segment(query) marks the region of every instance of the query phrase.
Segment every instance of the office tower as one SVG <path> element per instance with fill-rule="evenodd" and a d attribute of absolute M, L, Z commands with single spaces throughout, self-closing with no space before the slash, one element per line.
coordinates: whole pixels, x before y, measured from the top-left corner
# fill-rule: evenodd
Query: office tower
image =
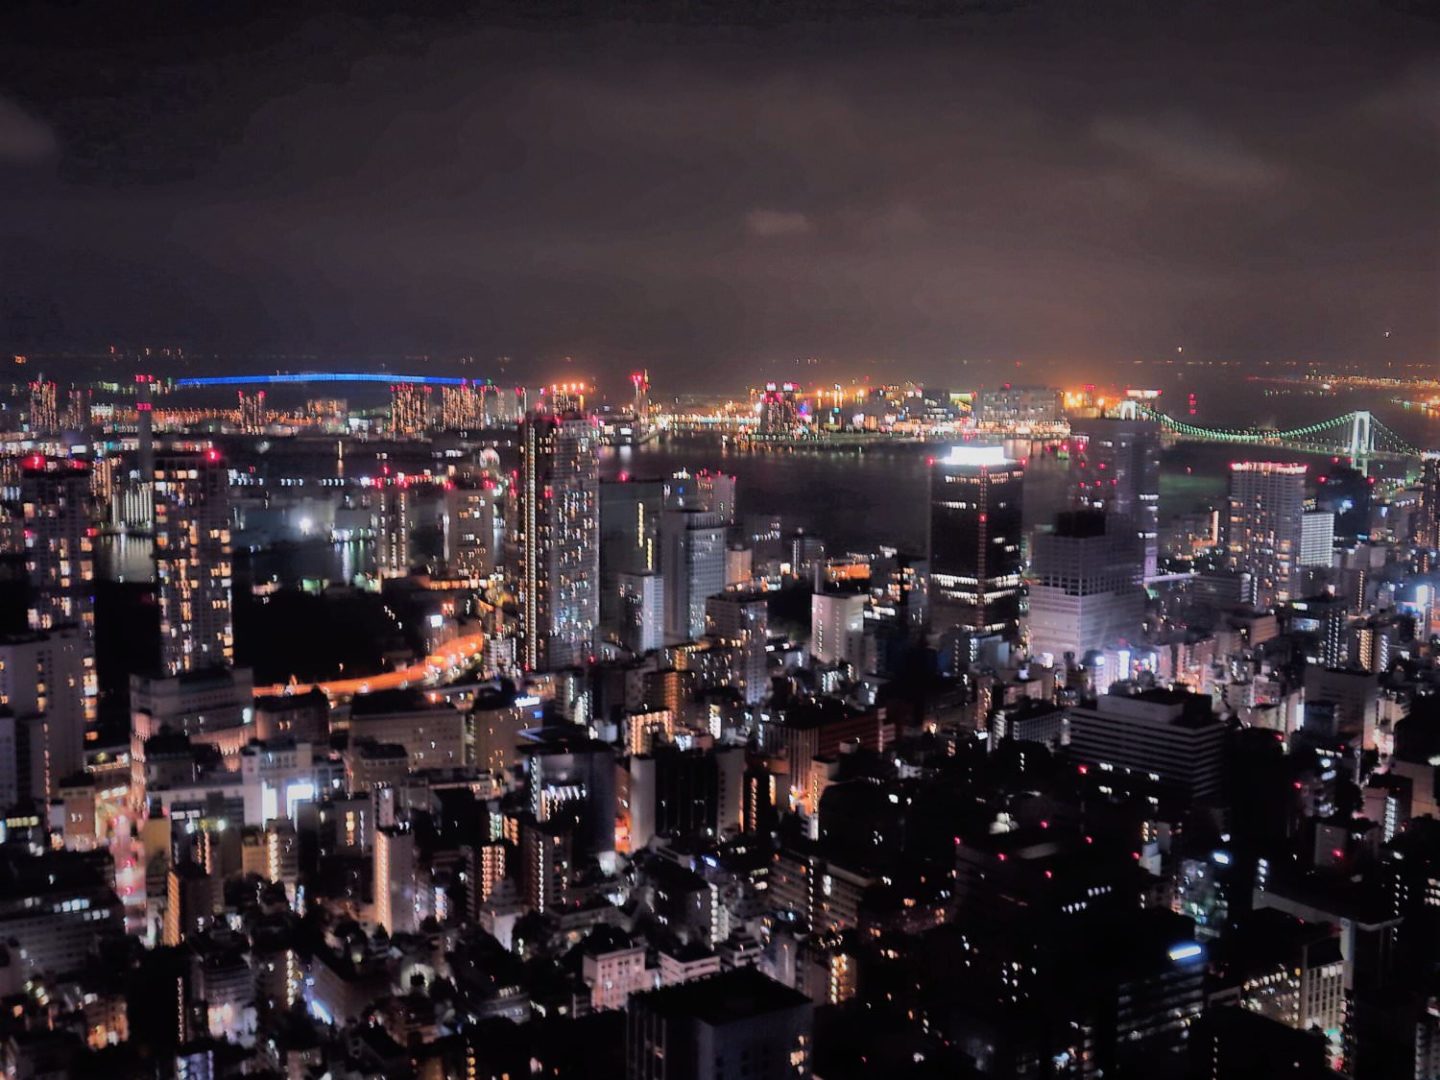
<path fill-rule="evenodd" d="M 724 520 L 719 514 L 697 510 L 667 510 L 662 514 L 660 532 L 665 599 L 664 606 L 666 644 L 676 644 L 699 639 L 705 633 L 705 605 L 709 597 L 724 591 L 726 580 L 726 532 Z"/>
<path fill-rule="evenodd" d="M 46 380 L 42 374 L 29 385 L 29 397 L 28 430 L 35 434 L 50 434 L 56 432 L 60 425 L 60 417 L 58 405 L 58 389 L 55 382 Z"/>
<path fill-rule="evenodd" d="M 1131 696 L 1111 692 L 1099 697 L 1095 705 L 1070 710 L 1070 756 L 1082 763 L 1140 777 L 1142 781 L 1156 775 L 1160 785 L 1190 799 L 1216 795 L 1221 783 L 1226 726 L 1214 715 L 1209 697 L 1157 688 Z"/>
<path fill-rule="evenodd" d="M 1067 652 L 1080 659 L 1089 649 L 1102 649 L 1115 643 L 1138 641 L 1144 614 L 1144 596 L 1141 586 L 1144 547 L 1128 519 L 1114 518 L 1101 511 L 1089 510 L 1059 514 L 1054 531 L 1034 537 L 1028 622 L 1030 655 L 1048 655 L 1060 667 Z"/>
<path fill-rule="evenodd" d="M 1244 599 L 1258 607 L 1271 607 L 1288 600 L 1292 594 L 1300 549 L 1306 466 L 1271 462 L 1237 462 L 1232 464 L 1226 539 L 1231 568 L 1250 575 L 1249 590 Z"/>
<path fill-rule="evenodd" d="M 1318 510 L 1334 512 L 1335 518 L 1335 534 L 1348 542 L 1363 541 L 1369 540 L 1372 502 L 1372 479 L 1361 469 L 1342 463 L 1332 463 L 1315 481 L 1315 505 Z"/>
<path fill-rule="evenodd" d="M 1434 550 L 1440 550 L 1440 452 L 1430 452 L 1422 455 L 1422 470 L 1419 509 L 1417 517 L 1416 539 L 1420 546 Z"/>
<path fill-rule="evenodd" d="M 955 627 L 977 636 L 998 635 L 1011 642 L 1018 640 L 1020 608 L 1023 465 L 1006 457 L 1001 446 L 958 446 L 932 464 L 930 480 L 930 584 L 932 625 L 938 630 Z"/>
<path fill-rule="evenodd" d="M 448 485 L 445 492 L 443 533 L 445 561 L 450 570 L 462 578 L 476 580 L 488 577 L 496 568 L 503 523 L 503 515 L 500 505 L 502 490 L 494 478 L 486 477 L 463 477 Z"/>
<path fill-rule="evenodd" d="M 404 438 L 422 434 L 428 426 L 428 400 L 430 388 L 416 383 L 406 382 L 394 384 L 391 388 L 391 403 L 389 431 L 392 436 Z"/>
<path fill-rule="evenodd" d="M 638 656 L 660 648 L 665 644 L 664 593 L 664 579 L 654 572 L 619 573 L 616 589 L 619 611 L 617 621 L 619 643 Z"/>
<path fill-rule="evenodd" d="M 67 624 L 47 631 L 0 638 L 0 701 L 13 720 L 14 752 L 0 766 L 14 765 L 14 779 L 1 786 L 14 789 L 14 801 L 52 797 L 62 781 L 84 769 L 84 743 L 87 720 L 94 717 L 93 641 L 78 624 Z"/>
<path fill-rule="evenodd" d="M 735 685 L 746 704 L 753 705 L 763 702 L 769 691 L 768 658 L 768 600 L 764 594 L 744 591 L 729 591 L 709 597 L 706 602 L 706 635 L 736 647 L 739 657 L 735 672 Z"/>
<path fill-rule="evenodd" d="M 410 533 L 411 495 L 407 478 L 387 476 L 377 479 L 376 548 L 377 571 L 381 577 L 396 577 L 408 575 L 411 568 Z"/>
<path fill-rule="evenodd" d="M 1333 512 L 1316 510 L 1304 512 L 1301 521 L 1300 546 L 1297 566 L 1303 568 L 1327 567 L 1332 566 L 1335 529 L 1335 516 Z"/>
<path fill-rule="evenodd" d="M 233 662 L 231 549 L 231 518 L 227 471 L 216 449 L 197 453 L 168 453 L 156 458 L 154 489 L 154 552 L 156 563 L 161 625 L 161 657 L 164 673 L 174 675 Z"/>
<path fill-rule="evenodd" d="M 268 423 L 268 416 L 265 391 L 261 390 L 251 393 L 238 391 L 238 403 L 237 416 L 239 429 L 246 434 L 258 434 L 263 433 Z"/>
<path fill-rule="evenodd" d="M 599 486 L 600 544 L 599 558 L 601 595 L 600 604 L 600 623 L 608 633 L 619 633 L 625 611 L 622 605 L 619 584 L 621 574 L 640 575 L 657 573 L 660 565 L 659 523 L 665 500 L 665 483 L 657 479 L 623 479 L 616 481 L 602 481 Z"/>
<path fill-rule="evenodd" d="M 1158 520 L 1161 442 L 1159 426 L 1155 422 L 1135 419 L 1087 418 L 1072 421 L 1070 480 L 1074 505 L 1084 508 L 1099 509 L 1131 520 L 1143 543 L 1143 572 L 1146 578 L 1156 575 L 1158 555 Z"/>
<path fill-rule="evenodd" d="M 556 415 L 537 413 L 526 418 L 520 426 L 520 465 L 518 485 L 517 541 L 521 562 L 519 581 L 523 666 L 529 670 L 571 667 L 583 664 L 593 648 L 600 614 L 598 470 L 599 428 L 592 419 L 578 414 Z"/>
<path fill-rule="evenodd" d="M 727 1080 L 742 1076 L 806 1080 L 813 1075 L 813 1004 L 808 997 L 765 976 L 754 968 L 746 967 L 647 993 L 630 995 L 627 1005 L 626 1074 L 627 1080 Z"/>
<path fill-rule="evenodd" d="M 1334 668 L 1343 667 L 1348 660 L 1348 613 L 1344 599 L 1334 595 L 1321 595 L 1293 600 L 1289 605 L 1291 630 L 1315 635 L 1319 647 L 1313 659 L 1325 667 Z"/>
<path fill-rule="evenodd" d="M 811 655 L 822 665 L 848 664 L 857 666 L 861 663 L 864 646 L 864 627 L 867 598 L 864 593 L 814 593 L 811 599 Z"/>
<path fill-rule="evenodd" d="M 666 483 L 666 507 L 670 509 L 685 509 L 706 511 L 718 515 L 726 526 L 734 525 L 736 520 L 737 480 L 735 476 L 706 469 L 695 473 L 683 469 L 674 473 Z"/>
<path fill-rule="evenodd" d="M 871 578 L 872 600 L 870 616 L 877 621 L 886 623 L 910 636 L 921 634 L 929 622 L 929 567 L 925 559 L 889 549 L 882 549 L 881 556 L 874 565 Z"/>
<path fill-rule="evenodd" d="M 573 824 L 574 855 L 577 859 L 598 857 L 614 851 L 614 830 L 616 803 L 615 750 L 609 744 L 587 738 L 582 728 L 573 727 L 566 729 L 548 729 L 526 747 L 526 785 L 530 801 L 529 812 L 540 823 L 563 821 Z"/>
<path fill-rule="evenodd" d="M 415 882 L 416 878 L 415 837 L 407 824 L 377 828 L 374 834 L 374 896 L 376 921 L 391 936 L 401 933 L 413 933 L 417 931 Z"/>

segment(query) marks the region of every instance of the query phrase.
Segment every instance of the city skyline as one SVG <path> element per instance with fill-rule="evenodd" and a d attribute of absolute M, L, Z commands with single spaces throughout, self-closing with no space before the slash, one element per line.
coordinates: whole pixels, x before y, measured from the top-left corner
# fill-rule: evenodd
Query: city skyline
<path fill-rule="evenodd" d="M 0 30 L 0 1079 L 519 1080 L 1437 1080 L 1440 1076 L 1440 145 L 1440 17 L 1408 1 L 836 0 L 830 3 L 436 0 L 145 7 L 13 0 Z"/>

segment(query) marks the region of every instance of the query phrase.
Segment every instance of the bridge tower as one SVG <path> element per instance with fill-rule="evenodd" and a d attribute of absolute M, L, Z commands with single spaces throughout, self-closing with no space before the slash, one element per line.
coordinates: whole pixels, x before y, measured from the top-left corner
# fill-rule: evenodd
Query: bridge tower
<path fill-rule="evenodd" d="M 1354 464 L 1363 473 L 1368 472 L 1368 461 L 1374 449 L 1374 434 L 1372 424 L 1372 414 L 1368 411 L 1356 411 L 1351 414 L 1351 421 L 1348 454 Z"/>

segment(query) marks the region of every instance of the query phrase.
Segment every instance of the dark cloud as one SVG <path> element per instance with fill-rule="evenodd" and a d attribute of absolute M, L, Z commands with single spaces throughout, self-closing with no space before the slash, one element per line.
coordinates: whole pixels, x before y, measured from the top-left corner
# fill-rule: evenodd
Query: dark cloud
<path fill-rule="evenodd" d="M 70 42 L 48 21 L 38 44 L 5 58 L 11 96 L 60 138 L 59 156 L 30 151 L 41 166 L 0 174 L 0 291 L 55 307 L 51 336 L 81 345 L 143 340 L 225 350 L 283 349 L 349 355 L 427 352 L 509 356 L 542 375 L 563 355 L 602 374 L 642 362 L 686 380 L 739 382 L 799 356 L 825 356 L 841 370 L 888 369 L 942 378 L 956 359 L 1100 369 L 1185 344 L 1187 354 L 1252 359 L 1419 360 L 1440 350 L 1440 150 L 1436 24 L 1382 5 L 1077 5 L 1035 3 L 962 16 L 762 20 L 752 11 L 703 23 L 632 18 L 526 20 L 503 12 L 364 19 L 330 10 L 216 26 L 203 22 Z M 13 142 L 0 109 L 0 159 Z"/>
<path fill-rule="evenodd" d="M 0 165 L 32 165 L 45 161 L 55 153 L 58 145 L 53 131 L 12 101 L 0 97 Z"/>

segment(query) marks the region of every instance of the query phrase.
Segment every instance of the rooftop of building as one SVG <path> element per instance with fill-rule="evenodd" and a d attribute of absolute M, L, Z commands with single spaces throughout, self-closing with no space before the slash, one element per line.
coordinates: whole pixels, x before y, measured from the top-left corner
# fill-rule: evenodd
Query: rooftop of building
<path fill-rule="evenodd" d="M 444 701 L 432 701 L 423 691 L 413 688 L 383 690 L 357 696 L 352 700 L 350 709 L 352 719 L 397 714 L 425 712 L 453 712 L 454 708 Z"/>
<path fill-rule="evenodd" d="M 796 1009 L 811 1005 L 807 997 L 771 979 L 752 968 L 746 967 L 641 995 L 638 1000 L 647 1011 L 681 1019 L 693 1019 L 712 1026 L 728 1025 L 771 1013 Z"/>

